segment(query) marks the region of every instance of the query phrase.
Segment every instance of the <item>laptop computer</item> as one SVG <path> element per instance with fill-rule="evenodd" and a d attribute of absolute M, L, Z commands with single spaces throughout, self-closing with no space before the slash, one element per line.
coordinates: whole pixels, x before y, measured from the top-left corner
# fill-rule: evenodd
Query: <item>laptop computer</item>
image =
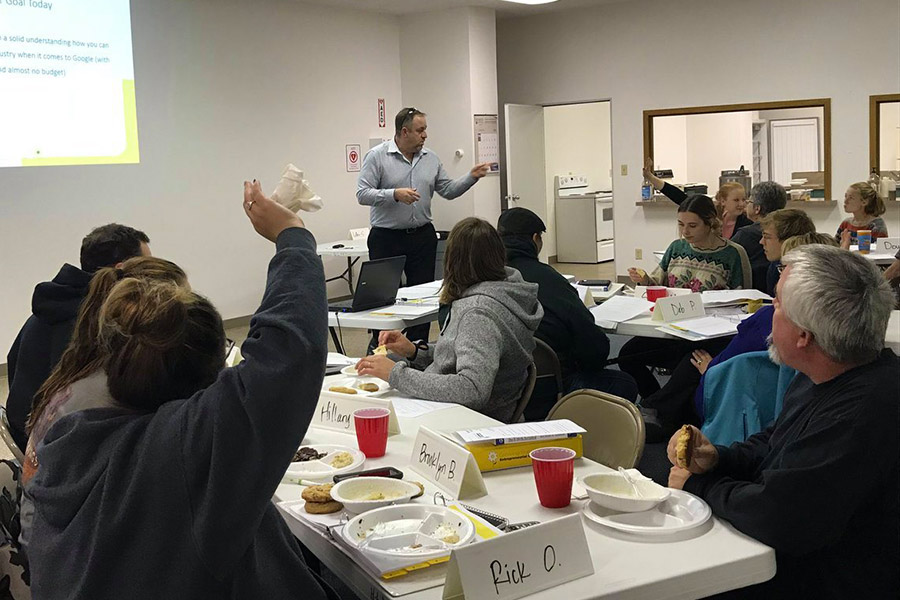
<path fill-rule="evenodd" d="M 401 276 L 406 260 L 405 255 L 363 262 L 361 266 L 356 289 L 352 300 L 329 302 L 328 310 L 332 312 L 357 312 L 394 304 L 400 284 Z"/>

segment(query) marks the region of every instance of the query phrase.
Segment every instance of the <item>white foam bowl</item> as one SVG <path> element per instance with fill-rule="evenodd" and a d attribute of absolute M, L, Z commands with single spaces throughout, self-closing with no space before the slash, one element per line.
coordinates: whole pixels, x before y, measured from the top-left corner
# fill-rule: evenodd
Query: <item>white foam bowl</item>
<path fill-rule="evenodd" d="M 635 493 L 630 483 L 619 473 L 596 473 L 579 478 L 579 482 L 586 490 L 592 502 L 613 510 L 625 512 L 638 512 L 650 510 L 669 497 L 670 490 L 649 480 L 638 480 L 634 482 L 641 495 L 640 497 Z"/>
<path fill-rule="evenodd" d="M 412 497 L 419 494 L 420 490 L 416 485 L 399 479 L 383 477 L 356 477 L 341 481 L 331 489 L 331 495 L 334 500 L 342 503 L 348 512 L 359 514 L 374 509 L 395 504 L 403 504 L 409 502 Z M 380 494 L 386 497 L 378 500 L 363 500 L 373 494 Z"/>

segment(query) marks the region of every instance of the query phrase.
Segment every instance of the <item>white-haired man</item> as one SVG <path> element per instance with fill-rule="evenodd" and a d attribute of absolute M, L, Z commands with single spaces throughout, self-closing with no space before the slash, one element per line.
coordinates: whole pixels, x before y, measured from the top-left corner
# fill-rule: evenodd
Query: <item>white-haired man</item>
<path fill-rule="evenodd" d="M 712 445 L 698 430 L 689 470 L 673 467 L 668 484 L 705 498 L 716 515 L 731 522 L 739 530 L 775 548 L 778 572 L 770 582 L 733 593 L 735 597 L 798 598 L 897 598 L 900 583 L 900 359 L 883 345 L 893 297 L 881 274 L 863 257 L 834 247 L 811 245 L 795 249 L 782 259 L 786 265 L 777 287 L 770 348 L 771 359 L 800 371 L 785 395 L 783 412 L 771 428 L 729 447 Z M 668 446 L 669 458 L 675 465 L 675 434 Z"/>

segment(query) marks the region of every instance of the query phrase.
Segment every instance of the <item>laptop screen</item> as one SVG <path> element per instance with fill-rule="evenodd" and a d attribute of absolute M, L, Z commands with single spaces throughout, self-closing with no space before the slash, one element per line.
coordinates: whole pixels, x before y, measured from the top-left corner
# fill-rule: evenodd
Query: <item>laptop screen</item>
<path fill-rule="evenodd" d="M 399 287 L 406 258 L 401 256 L 363 262 L 361 268 L 352 306 L 354 311 L 364 310 L 394 304 Z"/>

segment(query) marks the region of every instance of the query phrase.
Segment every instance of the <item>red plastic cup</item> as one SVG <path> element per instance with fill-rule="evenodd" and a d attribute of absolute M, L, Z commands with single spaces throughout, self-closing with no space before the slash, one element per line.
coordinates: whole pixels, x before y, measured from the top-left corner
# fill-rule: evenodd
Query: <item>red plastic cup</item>
<path fill-rule="evenodd" d="M 384 456 L 387 442 L 390 410 L 376 407 L 359 409 L 353 412 L 354 421 L 359 449 L 364 453 L 367 458 L 375 458 Z"/>
<path fill-rule="evenodd" d="M 663 298 L 667 297 L 667 288 L 663 286 L 648 286 L 646 290 L 647 300 L 655 303 L 659 298 Z"/>
<path fill-rule="evenodd" d="M 569 448 L 553 447 L 544 447 L 532 451 L 528 454 L 532 460 L 533 470 L 538 494 L 541 505 L 547 508 L 561 508 L 570 505 L 573 480 L 575 451 Z"/>

